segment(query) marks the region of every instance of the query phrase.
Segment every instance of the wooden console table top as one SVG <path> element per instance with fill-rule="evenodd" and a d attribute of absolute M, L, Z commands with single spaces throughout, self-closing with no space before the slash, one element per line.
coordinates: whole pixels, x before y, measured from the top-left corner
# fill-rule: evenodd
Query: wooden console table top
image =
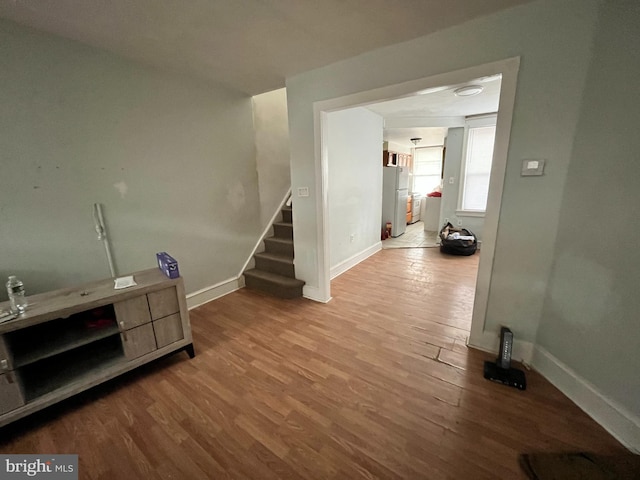
<path fill-rule="evenodd" d="M 155 290 L 161 285 L 169 287 L 178 283 L 181 278 L 169 279 L 158 267 L 121 276 L 133 275 L 137 285 L 122 289 L 114 290 L 114 281 L 116 277 L 104 279 L 76 286 L 42 293 L 27 297 L 28 303 L 27 310 L 17 318 L 0 324 L 0 334 L 31 326 L 57 318 L 64 318 L 72 314 L 120 301 Z M 0 310 L 9 310 L 9 301 L 0 303 Z"/>

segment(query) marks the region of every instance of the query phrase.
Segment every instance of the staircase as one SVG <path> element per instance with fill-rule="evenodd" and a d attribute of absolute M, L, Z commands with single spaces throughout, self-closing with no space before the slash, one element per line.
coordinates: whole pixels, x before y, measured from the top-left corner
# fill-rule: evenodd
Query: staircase
<path fill-rule="evenodd" d="M 245 282 L 246 287 L 262 291 L 281 298 L 296 298 L 302 296 L 302 288 L 305 282 L 295 278 L 295 274 L 293 261 L 294 257 L 293 240 L 292 209 L 286 206 L 282 208 L 282 221 L 273 223 L 274 236 L 264 239 L 265 251 L 254 255 L 255 267 L 244 272 Z"/>

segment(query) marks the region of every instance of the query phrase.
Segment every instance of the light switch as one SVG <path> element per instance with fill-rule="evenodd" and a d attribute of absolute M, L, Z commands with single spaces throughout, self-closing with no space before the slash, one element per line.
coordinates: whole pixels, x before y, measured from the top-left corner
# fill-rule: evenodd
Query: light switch
<path fill-rule="evenodd" d="M 307 187 L 297 187 L 298 197 L 308 197 L 309 195 L 309 188 Z"/>
<path fill-rule="evenodd" d="M 522 162 L 521 176 L 540 176 L 544 174 L 545 159 L 523 159 Z"/>

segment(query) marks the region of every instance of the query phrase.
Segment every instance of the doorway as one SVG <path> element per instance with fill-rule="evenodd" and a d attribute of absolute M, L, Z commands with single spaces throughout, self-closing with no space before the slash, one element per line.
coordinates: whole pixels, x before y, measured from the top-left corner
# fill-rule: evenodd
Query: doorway
<path fill-rule="evenodd" d="M 439 246 L 438 241 L 438 232 L 434 231 L 426 231 L 425 228 L 424 222 L 420 220 L 414 223 L 407 225 L 405 233 L 401 236 L 396 238 L 391 237 L 382 241 L 382 249 L 413 248 L 435 248 Z"/>
<path fill-rule="evenodd" d="M 483 244 L 480 255 L 474 300 L 469 345 L 482 347 L 486 342 L 483 338 L 485 321 L 490 285 L 506 166 L 519 63 L 519 57 L 499 61 L 376 89 L 316 103 L 314 108 L 317 142 L 317 156 L 320 160 L 316 166 L 316 176 L 321 179 L 321 214 L 319 220 L 319 230 L 320 248 L 319 255 L 320 289 L 326 291 L 326 297 L 330 299 L 330 267 L 329 242 L 327 224 L 327 176 L 328 164 L 326 146 L 326 133 L 327 117 L 330 112 L 371 104 L 398 98 L 410 97 L 421 91 L 462 83 L 479 78 L 498 75 L 502 76 L 495 142 L 483 236 Z"/>

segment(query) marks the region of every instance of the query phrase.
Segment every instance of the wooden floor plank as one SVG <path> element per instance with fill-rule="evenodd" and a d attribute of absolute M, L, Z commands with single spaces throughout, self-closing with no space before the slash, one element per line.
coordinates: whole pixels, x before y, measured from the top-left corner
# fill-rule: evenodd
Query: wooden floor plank
<path fill-rule="evenodd" d="M 436 249 L 384 249 L 332 281 L 333 300 L 326 305 L 303 299 L 281 300 L 243 289 L 190 311 L 197 357 L 189 359 L 183 354 L 168 357 L 1 429 L 0 450 L 4 453 L 79 453 L 81 479 L 162 479 L 167 478 L 266 479 L 525 479 L 518 465 L 519 452 L 581 450 L 608 454 L 624 451 L 621 445 L 536 372 L 527 371 L 528 389 L 524 392 L 484 380 L 482 374 L 483 362 L 494 356 L 466 348 L 473 304 L 478 257 L 445 257 Z"/>

